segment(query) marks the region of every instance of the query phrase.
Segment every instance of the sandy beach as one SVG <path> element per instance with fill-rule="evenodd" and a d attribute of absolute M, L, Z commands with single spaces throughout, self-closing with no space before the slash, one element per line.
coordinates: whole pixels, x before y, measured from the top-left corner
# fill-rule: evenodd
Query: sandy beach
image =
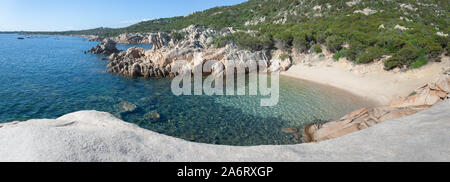
<path fill-rule="evenodd" d="M 366 65 L 356 65 L 345 59 L 341 59 L 337 62 L 329 55 L 324 56 L 314 55 L 300 55 L 293 57 L 294 65 L 287 71 L 282 73 L 282 75 L 310 81 L 331 86 L 345 90 L 357 95 L 373 101 L 381 105 L 385 105 L 399 98 L 408 96 L 417 88 L 432 81 L 445 69 L 450 67 L 450 62 L 449 57 L 444 57 L 441 62 L 436 62 L 430 63 L 418 69 L 414 69 L 406 71 L 395 70 L 393 71 L 384 71 L 382 60 Z"/>

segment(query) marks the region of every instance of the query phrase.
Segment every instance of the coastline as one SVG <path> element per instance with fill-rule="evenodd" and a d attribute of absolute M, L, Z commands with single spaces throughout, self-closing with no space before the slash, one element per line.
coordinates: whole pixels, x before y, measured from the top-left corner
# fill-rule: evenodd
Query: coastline
<path fill-rule="evenodd" d="M 444 69 L 450 67 L 450 59 L 446 56 L 443 57 L 441 62 L 437 62 L 429 63 L 421 68 L 405 71 L 387 71 L 383 70 L 382 60 L 371 64 L 363 65 L 356 65 L 345 59 L 341 59 L 338 61 L 334 61 L 331 55 L 321 58 L 317 55 L 313 56 L 309 55 L 304 55 L 300 56 L 293 56 L 293 65 L 289 70 L 281 73 L 281 75 L 313 82 L 330 86 L 347 91 L 353 94 L 372 101 L 380 105 L 388 105 L 394 101 L 407 96 L 420 87 L 435 80 Z"/>

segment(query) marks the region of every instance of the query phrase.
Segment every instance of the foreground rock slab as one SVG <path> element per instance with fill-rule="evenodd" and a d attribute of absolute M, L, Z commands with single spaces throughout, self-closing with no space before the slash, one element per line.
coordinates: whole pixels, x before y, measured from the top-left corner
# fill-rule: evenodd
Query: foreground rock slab
<path fill-rule="evenodd" d="M 222 146 L 195 143 L 155 133 L 117 119 L 110 114 L 96 111 L 82 111 L 66 115 L 57 119 L 50 120 L 46 119 L 0 124 L 0 161 L 446 161 L 450 163 L 450 101 L 446 100 L 425 111 L 420 112 L 414 115 L 381 123 L 370 128 L 335 139 L 329 140 L 323 142 L 284 146 L 262 146 L 244 147 Z"/>

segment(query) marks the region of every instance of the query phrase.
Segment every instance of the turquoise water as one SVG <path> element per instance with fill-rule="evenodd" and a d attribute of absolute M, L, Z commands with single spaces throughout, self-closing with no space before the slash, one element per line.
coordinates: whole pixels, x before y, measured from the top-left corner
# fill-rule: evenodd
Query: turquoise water
<path fill-rule="evenodd" d="M 160 79 L 128 78 L 105 72 L 107 63 L 101 60 L 101 56 L 83 53 L 97 44 L 94 42 L 89 42 L 84 39 L 75 37 L 62 37 L 40 36 L 18 40 L 16 35 L 0 34 L 0 121 L 4 122 L 15 121 L 21 121 L 38 118 L 56 118 L 65 114 L 81 110 L 96 110 L 108 112 L 128 122 L 135 123 L 142 127 L 156 132 L 197 142 L 219 144 L 238 145 L 292 144 L 301 142 L 296 134 L 283 132 L 283 128 L 301 128 L 305 125 L 318 120 L 327 120 L 336 119 L 353 110 L 371 104 L 359 98 L 342 91 L 324 86 L 289 78 L 281 78 L 280 101 L 276 107 L 259 107 L 261 97 L 257 96 L 174 96 L 170 89 L 171 79 Z M 136 106 L 127 109 L 123 106 Z"/>

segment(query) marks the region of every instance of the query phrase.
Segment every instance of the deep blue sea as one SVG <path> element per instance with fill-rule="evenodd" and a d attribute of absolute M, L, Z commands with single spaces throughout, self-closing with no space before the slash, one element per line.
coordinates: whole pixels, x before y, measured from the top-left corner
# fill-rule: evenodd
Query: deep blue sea
<path fill-rule="evenodd" d="M 291 144 L 300 143 L 300 139 L 292 133 L 283 133 L 284 128 L 301 128 L 305 125 L 318 120 L 328 120 L 340 118 L 347 113 L 359 108 L 371 104 L 360 98 L 336 89 L 300 80 L 281 77 L 280 102 L 276 107 L 260 107 L 260 96 L 174 96 L 170 89 L 171 79 L 128 78 L 106 72 L 107 68 L 107 62 L 101 60 L 101 56 L 83 53 L 97 44 L 78 37 L 56 36 L 34 36 L 20 40 L 16 38 L 20 35 L 8 34 L 0 34 L 0 122 L 21 121 L 42 118 L 56 118 L 65 114 L 81 110 L 95 110 L 108 112 L 128 122 L 134 123 L 144 128 L 164 134 L 196 142 L 230 145 L 248 145 Z M 122 50 L 132 46 L 138 46 L 149 49 L 152 45 L 117 45 Z M 135 105 L 136 109 L 130 112 L 124 109 L 124 105 Z"/>

